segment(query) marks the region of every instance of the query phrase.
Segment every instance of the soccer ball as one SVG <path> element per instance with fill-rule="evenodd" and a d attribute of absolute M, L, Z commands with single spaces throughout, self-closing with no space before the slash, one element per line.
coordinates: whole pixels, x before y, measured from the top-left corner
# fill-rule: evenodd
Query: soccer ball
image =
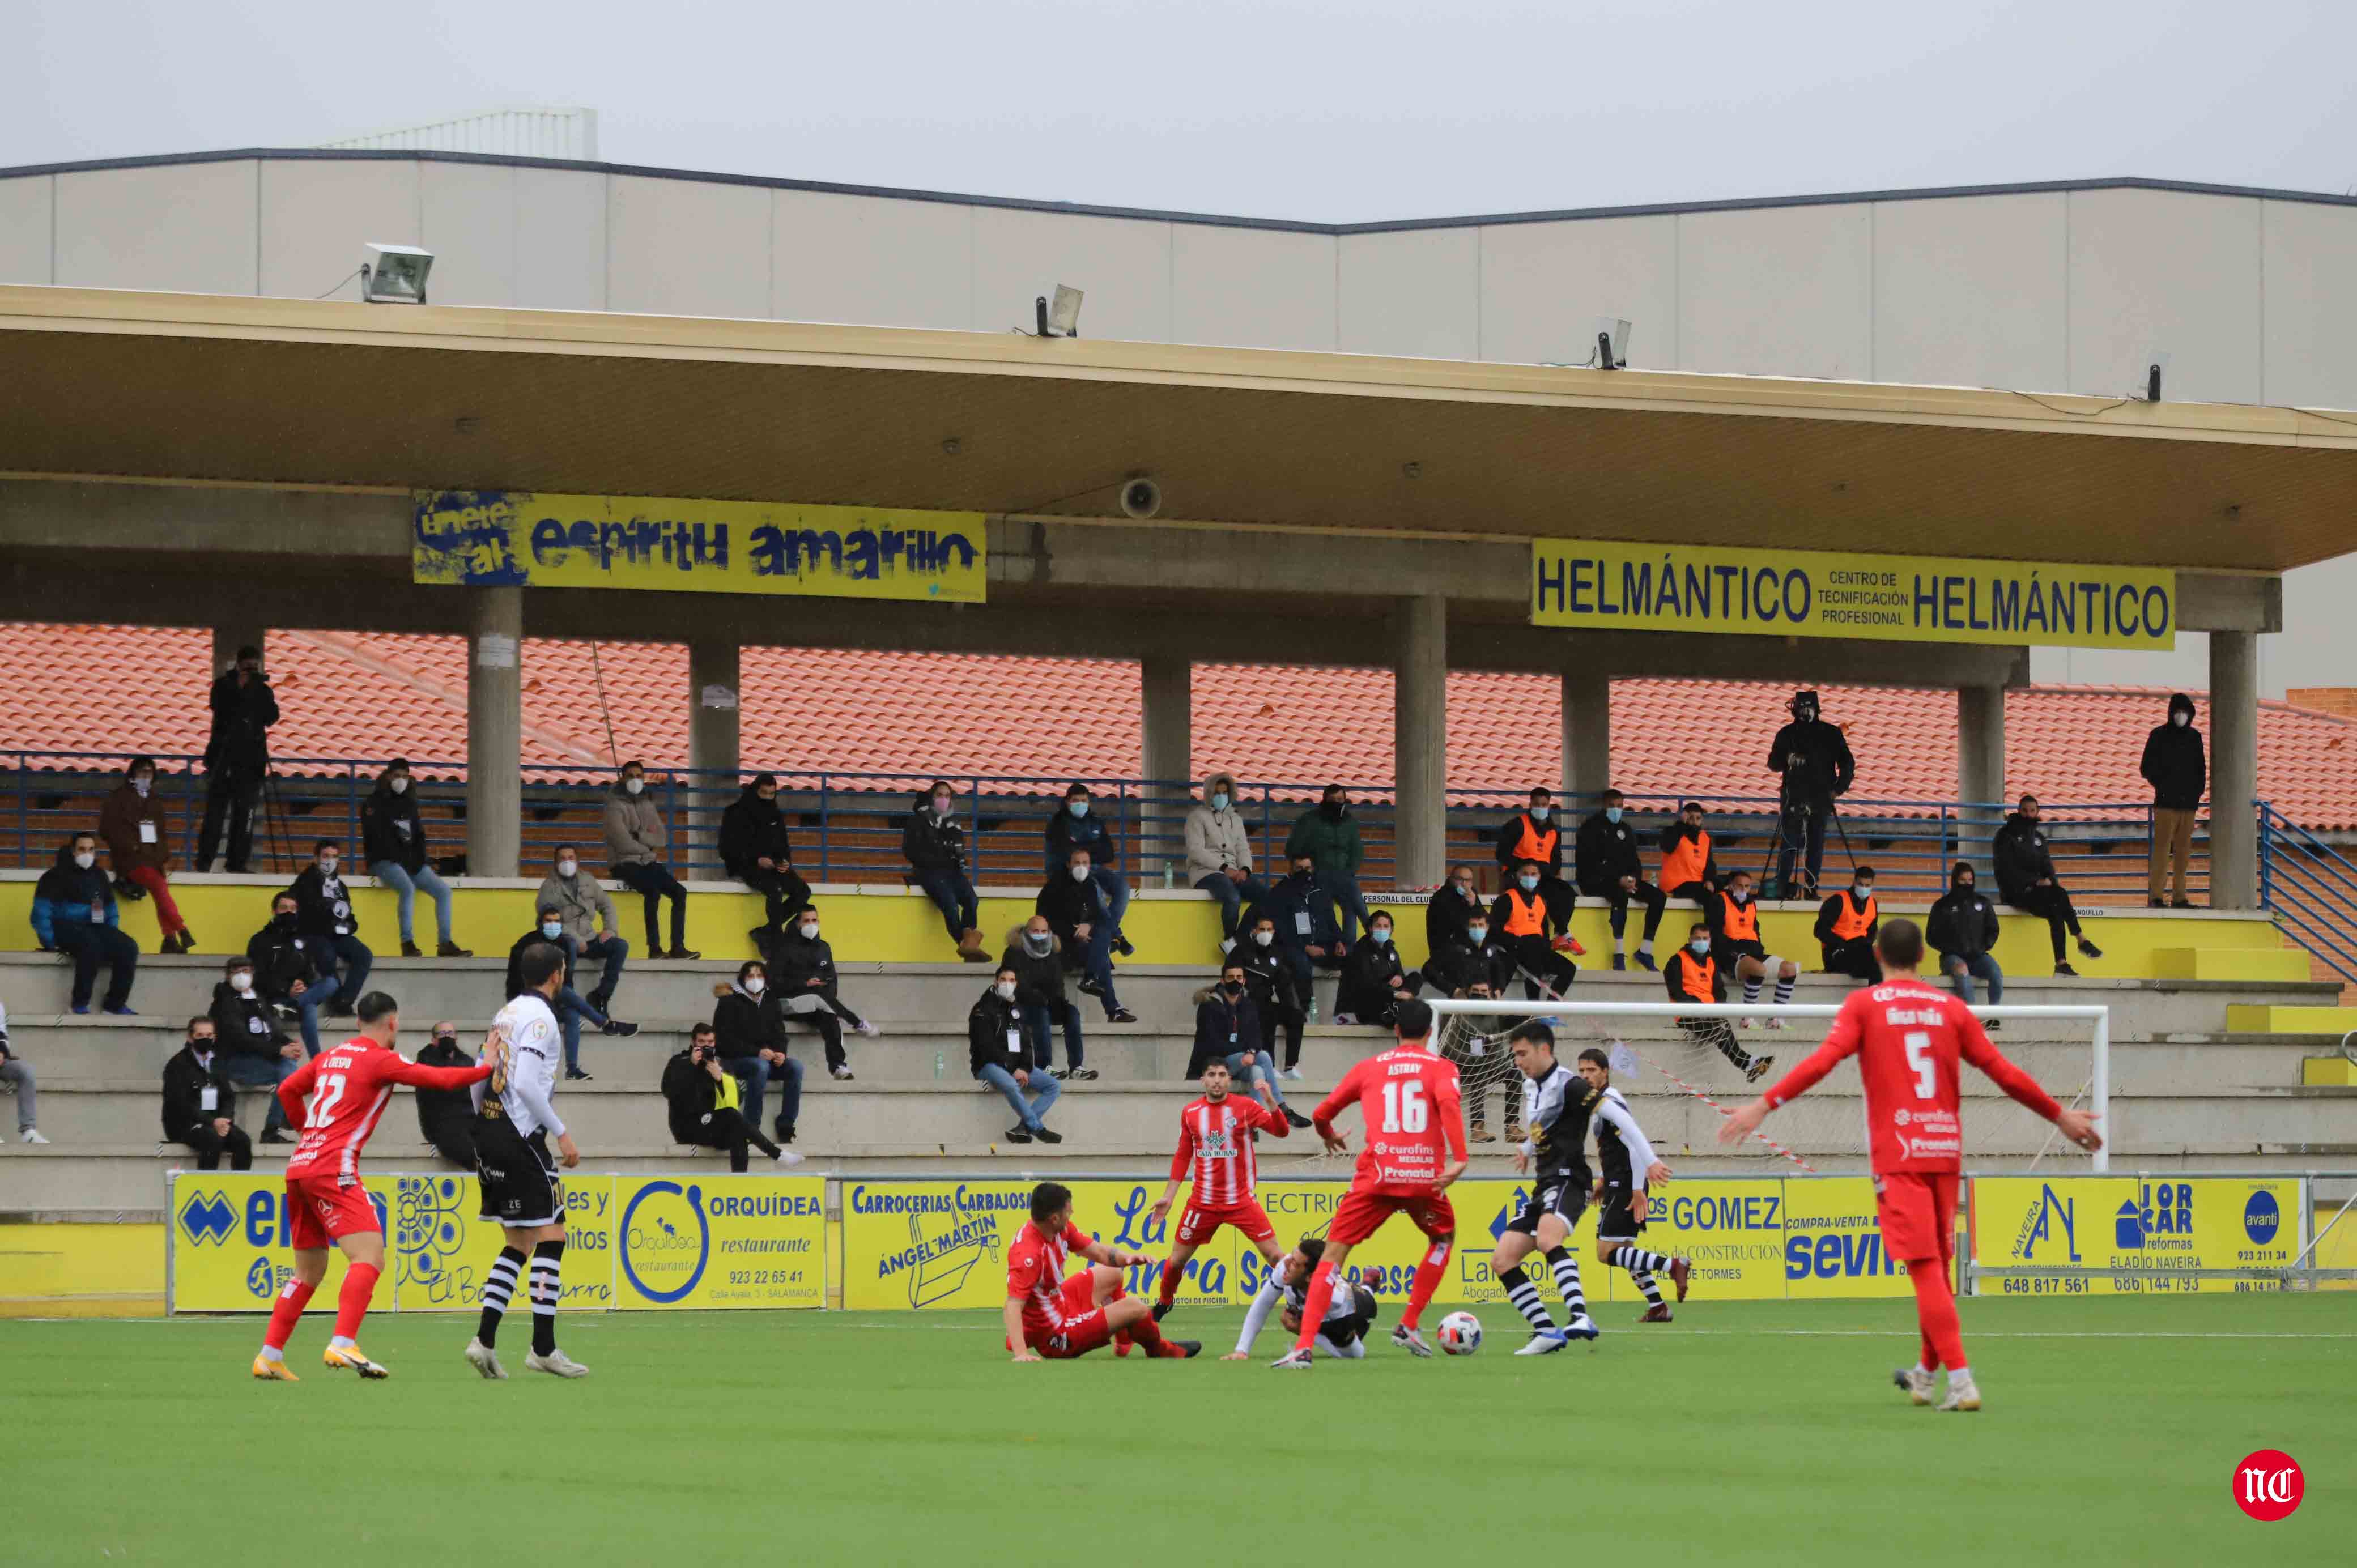
<path fill-rule="evenodd" d="M 1452 1356 L 1472 1355 L 1481 1346 L 1483 1332 L 1478 1318 L 1469 1312 L 1459 1311 L 1447 1315 L 1438 1326 L 1437 1337 L 1440 1347 L 1446 1354 Z"/>

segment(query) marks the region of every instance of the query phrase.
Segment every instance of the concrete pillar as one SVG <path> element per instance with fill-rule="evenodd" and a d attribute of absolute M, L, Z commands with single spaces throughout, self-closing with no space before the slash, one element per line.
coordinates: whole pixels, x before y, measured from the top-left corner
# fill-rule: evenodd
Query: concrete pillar
<path fill-rule="evenodd" d="M 1137 804 L 1137 837 L 1130 856 L 1133 879 L 1143 886 L 1160 886 L 1168 866 L 1172 886 L 1185 886 L 1184 822 L 1190 800 L 1189 789 L 1193 769 L 1191 748 L 1191 660 L 1183 655 L 1156 654 L 1140 660 L 1142 714 L 1142 773 L 1147 783 L 1146 798 Z"/>
<path fill-rule="evenodd" d="M 2249 631 L 2212 631 L 2210 635 L 2211 900 L 2213 908 L 2251 909 L 2258 907 L 2258 846 L 2255 817 L 2258 670 L 2256 634 Z"/>
<path fill-rule="evenodd" d="M 1394 882 L 1399 887 L 1435 886 L 1446 877 L 1447 600 L 1441 596 L 1423 596 L 1402 602 L 1396 639 L 1394 744 L 1395 755 Z"/>
<path fill-rule="evenodd" d="M 1956 857 L 1974 861 L 1984 881 L 1991 878 L 1988 864 L 1989 841 L 2005 815 L 2006 769 L 2006 692 L 2002 687 L 1967 686 L 1957 690 L 1958 739 L 1958 800 L 1991 803 L 1996 809 L 1965 809 L 1956 822 Z"/>
<path fill-rule="evenodd" d="M 1595 806 L 1595 797 L 1610 785 L 1610 680 L 1605 674 L 1585 668 L 1566 667 L 1560 678 L 1562 757 L 1561 790 L 1567 799 L 1564 813 L 1575 822 Z"/>
<path fill-rule="evenodd" d="M 522 589 L 518 587 L 468 588 L 468 864 L 470 876 L 518 876 L 521 828 L 521 691 L 520 653 L 523 625 Z"/>
<path fill-rule="evenodd" d="M 674 824 L 674 865 L 694 864 L 684 875 L 692 880 L 723 879 L 726 874 L 716 865 L 719 816 L 735 795 L 740 772 L 740 649 L 732 639 L 705 639 L 689 641 L 689 764 L 694 777 L 684 782 L 692 803 L 682 814 L 685 821 Z"/>

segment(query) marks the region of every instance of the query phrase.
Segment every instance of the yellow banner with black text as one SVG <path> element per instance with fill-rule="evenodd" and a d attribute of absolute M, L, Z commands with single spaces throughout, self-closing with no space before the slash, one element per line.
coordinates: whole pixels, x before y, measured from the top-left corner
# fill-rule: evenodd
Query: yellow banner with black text
<path fill-rule="evenodd" d="M 2177 575 L 2168 568 L 1542 539 L 1534 542 L 1530 622 L 1542 627 L 1918 641 L 2155 650 L 2173 649 L 2177 622 Z"/>

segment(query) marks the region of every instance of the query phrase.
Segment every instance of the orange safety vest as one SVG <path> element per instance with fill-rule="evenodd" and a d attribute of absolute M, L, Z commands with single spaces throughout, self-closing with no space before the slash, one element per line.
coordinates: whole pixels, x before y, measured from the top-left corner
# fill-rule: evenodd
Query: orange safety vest
<path fill-rule="evenodd" d="M 1731 896 L 1723 892 L 1718 895 L 1722 905 L 1722 934 L 1726 940 L 1735 942 L 1757 941 L 1759 938 L 1757 900 L 1748 900 L 1738 905 Z"/>
<path fill-rule="evenodd" d="M 1708 959 L 1696 960 L 1690 951 L 1678 955 L 1683 961 L 1682 977 L 1684 992 L 1689 998 L 1699 1003 L 1710 1004 L 1716 1001 L 1716 980 L 1715 961 Z"/>
<path fill-rule="evenodd" d="M 1504 927 L 1507 934 L 1517 937 L 1543 935 L 1545 928 L 1545 905 L 1538 894 L 1523 895 L 1519 886 L 1507 888 L 1505 896 L 1509 902 L 1510 912 Z"/>
<path fill-rule="evenodd" d="M 1862 911 L 1856 908 L 1849 894 L 1845 892 L 1835 896 L 1841 906 L 1833 925 L 1834 935 L 1839 941 L 1847 942 L 1864 938 L 1878 920 L 1878 907 L 1877 898 L 1869 896 Z"/>
<path fill-rule="evenodd" d="M 1703 879 L 1710 860 L 1712 841 L 1708 832 L 1703 830 L 1691 840 L 1681 838 L 1676 843 L 1676 847 L 1663 855 L 1660 886 L 1671 891 Z"/>
<path fill-rule="evenodd" d="M 1560 836 L 1559 830 L 1550 826 L 1542 832 L 1526 811 L 1517 818 L 1522 825 L 1521 836 L 1512 853 L 1515 862 L 1529 861 L 1544 868 L 1551 865 Z"/>

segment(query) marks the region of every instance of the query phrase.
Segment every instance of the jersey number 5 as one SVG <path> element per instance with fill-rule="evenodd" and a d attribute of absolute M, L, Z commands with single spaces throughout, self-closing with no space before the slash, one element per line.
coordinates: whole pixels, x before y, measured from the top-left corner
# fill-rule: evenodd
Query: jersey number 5
<path fill-rule="evenodd" d="M 1383 1084 L 1384 1115 L 1383 1131 L 1388 1133 L 1418 1133 L 1426 1131 L 1428 1123 L 1428 1106 L 1421 1081 L 1410 1079 L 1404 1081 L 1388 1081 Z"/>
<path fill-rule="evenodd" d="M 304 1125 L 307 1130 L 321 1128 L 328 1123 L 335 1107 L 342 1098 L 346 1086 L 344 1074 L 323 1075 L 318 1079 Z"/>
<path fill-rule="evenodd" d="M 1936 1087 L 1936 1065 L 1930 1055 L 1932 1037 L 1928 1031 L 1910 1031 L 1903 1037 L 1904 1049 L 1910 1068 L 1916 1075 L 1916 1099 L 1928 1101 L 1933 1098 Z"/>

